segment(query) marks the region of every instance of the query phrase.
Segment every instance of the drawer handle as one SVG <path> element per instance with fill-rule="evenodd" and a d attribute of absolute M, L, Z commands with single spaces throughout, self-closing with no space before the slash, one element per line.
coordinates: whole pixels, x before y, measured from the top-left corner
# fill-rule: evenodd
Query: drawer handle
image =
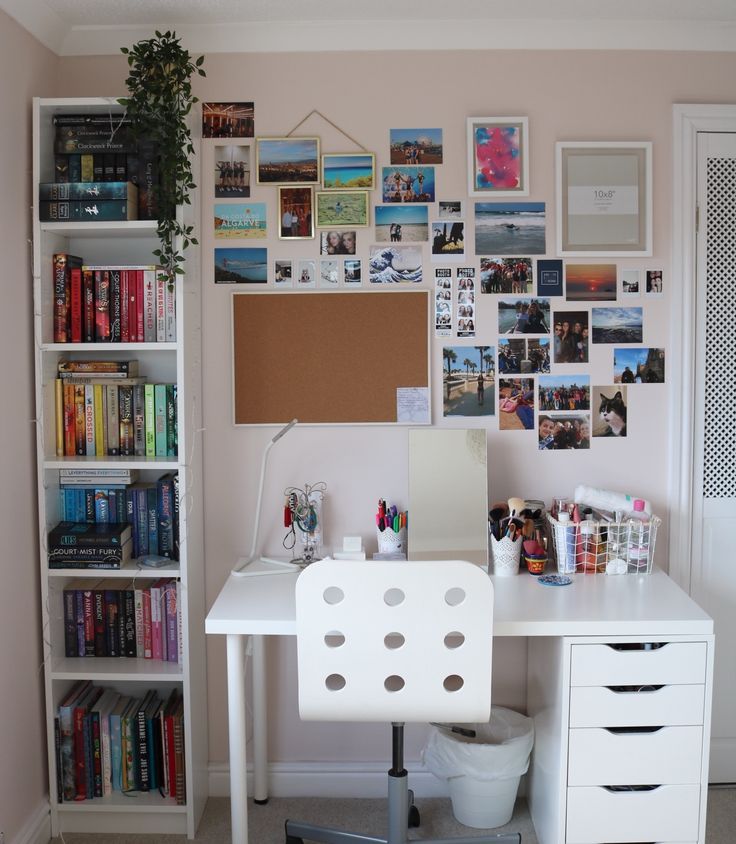
<path fill-rule="evenodd" d="M 602 786 L 603 788 L 611 793 L 620 793 L 649 792 L 657 789 L 661 787 L 661 784 L 654 784 L 650 785 L 616 785 Z"/>
<path fill-rule="evenodd" d="M 637 642 L 630 642 L 628 643 L 607 643 L 607 646 L 612 649 L 618 651 L 651 651 L 658 650 L 664 647 L 669 643 L 665 642 L 649 642 L 645 643 Z"/>
<path fill-rule="evenodd" d="M 611 691 L 618 694 L 629 694 L 655 692 L 665 687 L 662 683 L 658 685 L 623 685 L 607 686 L 606 688 Z"/>
<path fill-rule="evenodd" d="M 659 726 L 638 726 L 616 727 L 608 727 L 604 729 L 613 734 L 620 735 L 630 734 L 653 733 L 657 732 L 663 729 L 664 725 Z"/>

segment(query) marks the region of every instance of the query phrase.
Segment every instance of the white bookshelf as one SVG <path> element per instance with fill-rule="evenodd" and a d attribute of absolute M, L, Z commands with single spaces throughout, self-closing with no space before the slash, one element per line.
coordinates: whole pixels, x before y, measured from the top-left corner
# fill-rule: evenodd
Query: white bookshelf
<path fill-rule="evenodd" d="M 46 719 L 52 835 L 66 832 L 105 833 L 118 832 L 195 835 L 207 798 L 207 728 L 204 617 L 204 555 L 202 518 L 201 367 L 201 304 L 197 249 L 191 246 L 187 253 L 186 274 L 176 280 L 177 341 L 162 343 L 53 343 L 52 255 L 61 251 L 81 256 L 87 264 L 155 264 L 153 252 L 158 246 L 155 221 L 67 223 L 39 223 L 36 203 L 39 183 L 53 181 L 53 115 L 63 113 L 121 113 L 113 98 L 33 99 L 33 162 L 34 196 L 33 257 L 37 471 L 39 517 L 39 553 L 45 672 Z M 120 794 L 77 802 L 57 801 L 54 720 L 58 704 L 75 682 L 84 678 L 127 694 L 141 695 L 155 687 L 164 698 L 178 684 L 184 701 L 184 733 L 186 780 L 186 804 L 182 806 L 156 792 Z M 45 536 L 59 520 L 59 469 L 71 467 L 113 468 L 122 465 L 139 470 L 140 480 L 153 481 L 166 472 L 178 471 L 180 560 L 160 568 L 142 568 L 132 561 L 119 570 L 48 569 Z M 177 383 L 178 456 L 166 458 L 120 457 L 57 457 L 55 443 L 54 379 L 61 357 L 76 359 L 138 359 L 142 375 L 152 382 Z M 145 585 L 165 576 L 181 580 L 182 637 L 180 663 L 128 658 L 69 658 L 65 656 L 62 593 L 79 579 L 93 577 L 114 589 L 123 578 Z M 194 220 L 196 206 L 186 209 Z"/>

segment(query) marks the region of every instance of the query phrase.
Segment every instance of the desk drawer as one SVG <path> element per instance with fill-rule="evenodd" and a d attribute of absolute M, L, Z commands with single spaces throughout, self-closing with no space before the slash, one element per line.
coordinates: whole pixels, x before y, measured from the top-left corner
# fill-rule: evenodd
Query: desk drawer
<path fill-rule="evenodd" d="M 574 729 L 569 732 L 568 786 L 602 785 L 693 784 L 700 783 L 703 728 L 694 726 L 665 727 L 654 732 L 617 733 L 602 729 Z"/>
<path fill-rule="evenodd" d="M 704 708 L 704 685 L 669 685 L 656 688 L 635 685 L 620 687 L 614 690 L 605 686 L 579 686 L 571 689 L 569 727 L 667 726 L 698 725 L 703 724 Z"/>
<path fill-rule="evenodd" d="M 648 791 L 612 792 L 600 787 L 568 787 L 567 823 L 566 844 L 584 844 L 588 842 L 616 842 L 622 844 L 638 842 L 681 842 L 698 839 L 700 800 L 700 785 L 667 785 Z"/>
<path fill-rule="evenodd" d="M 639 649 L 619 649 L 606 644 L 585 644 L 573 645 L 571 649 L 571 686 L 649 685 L 670 684 L 704 684 L 706 668 L 706 642 L 675 642 L 651 650 Z"/>

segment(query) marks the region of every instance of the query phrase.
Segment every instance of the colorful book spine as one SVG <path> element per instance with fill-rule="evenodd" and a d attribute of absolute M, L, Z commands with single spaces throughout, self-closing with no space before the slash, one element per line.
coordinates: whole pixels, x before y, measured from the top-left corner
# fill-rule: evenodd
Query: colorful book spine
<path fill-rule="evenodd" d="M 83 294 L 82 271 L 81 267 L 72 267 L 70 274 L 71 278 L 70 322 L 70 342 L 75 343 L 81 343 L 83 336 Z"/>
<path fill-rule="evenodd" d="M 156 426 L 155 409 L 154 384 L 146 384 L 144 391 L 144 407 L 145 429 L 145 457 L 156 457 Z"/>
<path fill-rule="evenodd" d="M 156 342 L 157 338 L 156 325 L 156 276 L 157 274 L 155 270 L 143 270 L 144 279 L 143 302 L 143 342 Z"/>
<path fill-rule="evenodd" d="M 58 343 L 66 343 L 70 341 L 71 331 L 70 317 L 71 307 L 71 269 L 82 266 L 82 259 L 78 257 L 65 252 L 53 254 L 52 262 L 54 303 L 53 316 L 53 342 Z"/>
<path fill-rule="evenodd" d="M 167 417 L 166 384 L 155 384 L 154 389 L 155 438 L 155 455 L 160 457 L 167 455 Z"/>
<path fill-rule="evenodd" d="M 89 384 L 84 386 L 85 400 L 85 434 L 86 456 L 96 456 L 96 438 L 94 408 L 94 390 L 93 385 Z"/>
<path fill-rule="evenodd" d="M 95 338 L 96 342 L 109 342 L 111 338 L 110 325 L 110 282 L 109 271 L 105 270 L 95 270 L 94 274 L 95 284 Z"/>

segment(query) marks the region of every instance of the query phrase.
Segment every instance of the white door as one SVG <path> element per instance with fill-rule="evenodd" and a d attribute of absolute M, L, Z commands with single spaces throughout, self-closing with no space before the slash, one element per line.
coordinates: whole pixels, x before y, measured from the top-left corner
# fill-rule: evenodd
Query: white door
<path fill-rule="evenodd" d="M 710 766 L 710 782 L 736 782 L 736 550 L 736 133 L 700 132 L 697 143 L 697 179 L 698 225 L 696 249 L 697 272 L 695 395 L 691 595 L 715 620 L 715 659 Z"/>

